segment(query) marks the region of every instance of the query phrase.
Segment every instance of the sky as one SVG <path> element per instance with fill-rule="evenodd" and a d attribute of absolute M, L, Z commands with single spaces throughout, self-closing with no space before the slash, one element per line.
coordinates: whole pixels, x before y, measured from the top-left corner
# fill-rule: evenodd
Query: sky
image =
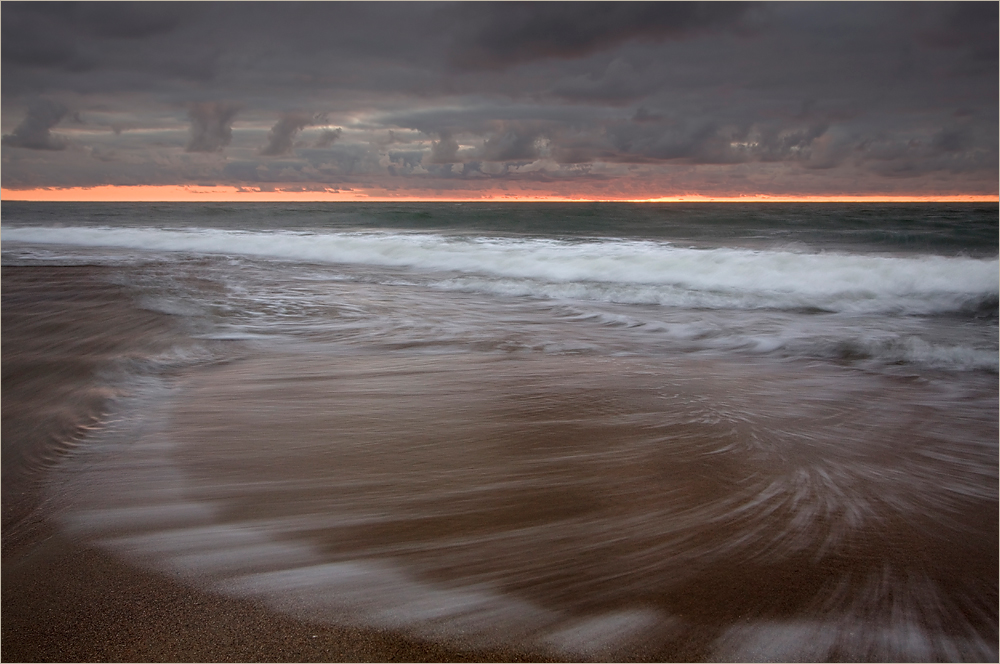
<path fill-rule="evenodd" d="M 280 197 L 316 200 L 525 199 L 650 200 L 767 197 L 998 198 L 998 24 L 997 2 L 706 2 L 496 2 L 107 2 L 4 2 L 0 5 L 2 198 L 250 200 Z"/>

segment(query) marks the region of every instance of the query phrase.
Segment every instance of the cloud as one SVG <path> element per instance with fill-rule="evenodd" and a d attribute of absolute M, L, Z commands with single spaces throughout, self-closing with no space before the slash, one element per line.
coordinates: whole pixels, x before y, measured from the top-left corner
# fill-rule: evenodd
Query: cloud
<path fill-rule="evenodd" d="M 700 122 L 689 122 L 653 115 L 644 108 L 640 108 L 629 122 L 616 123 L 608 127 L 608 137 L 617 152 L 610 160 L 622 163 L 646 163 L 658 161 L 678 161 L 695 164 L 740 164 L 752 162 L 797 162 L 809 169 L 831 168 L 838 165 L 845 153 L 839 144 L 835 145 L 826 137 L 831 125 L 825 122 L 818 122 L 808 125 L 766 122 L 721 122 L 706 119 Z"/>
<path fill-rule="evenodd" d="M 476 3 L 470 10 L 472 23 L 480 23 L 457 41 L 451 55 L 453 66 L 466 69 L 500 69 L 544 58 L 577 58 L 596 51 L 608 49 L 629 40 L 677 39 L 714 27 L 734 24 L 757 5 L 752 2 L 600 2 L 562 3 L 499 2 L 486 4 Z"/>
<path fill-rule="evenodd" d="M 799 158 L 810 155 L 809 151 L 815 142 L 827 132 L 829 125 L 825 123 L 820 123 L 806 128 L 780 131 L 768 128 L 761 132 L 753 147 L 753 154 L 762 161 L 780 161 Z"/>
<path fill-rule="evenodd" d="M 505 127 L 487 138 L 484 143 L 481 156 L 484 161 L 506 162 L 515 161 L 533 161 L 540 157 L 539 144 L 544 138 L 544 128 L 534 123 L 506 123 Z"/>
<path fill-rule="evenodd" d="M 404 151 L 389 151 L 386 156 L 388 163 L 385 164 L 387 171 L 390 175 L 401 175 L 420 174 L 427 171 L 422 164 L 426 156 L 426 152 L 422 150 L 408 150 Z"/>
<path fill-rule="evenodd" d="M 61 67 L 73 60 L 75 54 L 74 41 L 67 27 L 52 21 L 46 11 L 57 8 L 50 3 L 6 3 L 3 9 L 2 36 L 0 43 L 4 65 L 24 65 L 30 67 Z"/>
<path fill-rule="evenodd" d="M 324 130 L 322 134 L 313 147 L 321 149 L 329 147 L 342 136 L 342 129 L 338 127 L 338 128 L 331 130 L 330 129 Z"/>
<path fill-rule="evenodd" d="M 269 134 L 267 145 L 260 151 L 263 156 L 271 156 L 286 155 L 291 153 L 295 136 L 304 128 L 313 122 L 313 118 L 308 115 L 297 113 L 285 113 L 272 128 Z"/>
<path fill-rule="evenodd" d="M 62 138 L 51 134 L 50 130 L 62 120 L 68 113 L 67 107 L 61 103 L 41 98 L 30 105 L 26 117 L 15 129 L 12 134 L 2 136 L 2 145 L 39 150 L 64 150 L 68 143 Z"/>
<path fill-rule="evenodd" d="M 81 2 L 72 8 L 74 20 L 83 24 L 96 36 L 114 39 L 142 39 L 157 35 L 171 32 L 182 23 L 190 8 L 172 3 L 138 2 Z"/>
<path fill-rule="evenodd" d="M 995 125 L 987 130 L 968 125 L 946 127 L 923 139 L 908 139 L 888 134 L 859 141 L 852 147 L 856 163 L 881 176 L 895 178 L 910 178 L 922 176 L 928 173 L 949 173 L 988 178 L 992 175 L 995 182 L 998 156 L 997 130 Z"/>
<path fill-rule="evenodd" d="M 460 161 L 457 155 L 459 144 L 447 131 L 442 131 L 439 140 L 432 143 L 430 158 L 427 163 L 432 164 L 448 164 L 457 163 Z"/>
<path fill-rule="evenodd" d="M 625 102 L 646 95 L 655 85 L 655 81 L 645 80 L 629 62 L 618 57 L 610 62 L 602 75 L 583 75 L 567 79 L 556 84 L 553 91 L 558 95 L 571 99 L 590 100 L 601 100 L 611 102 Z"/>
<path fill-rule="evenodd" d="M 191 131 L 190 140 L 186 148 L 186 152 L 219 152 L 232 141 L 232 123 L 239 109 L 237 105 L 226 102 L 201 102 L 192 105 L 189 112 L 189 117 L 191 121 Z"/>
<path fill-rule="evenodd" d="M 931 144 L 933 149 L 937 152 L 961 152 L 975 145 L 972 140 L 971 133 L 966 127 L 951 127 L 941 130 L 933 136 Z"/>
<path fill-rule="evenodd" d="M 612 178 L 616 191 L 696 186 L 706 172 L 722 187 L 737 181 L 784 190 L 804 182 L 815 190 L 904 186 L 995 191 L 998 169 L 997 3 L 665 3 L 657 2 L 295 3 L 176 3 L 6 3 L 1 7 L 4 181 L 45 185 L 56 183 L 209 181 L 216 176 L 227 182 L 388 182 L 473 188 L 472 179 Z M 39 98 L 70 100 L 88 126 L 72 126 L 55 102 L 30 103 Z M 329 118 L 291 113 L 287 109 L 325 109 Z"/>
<path fill-rule="evenodd" d="M 167 73 L 176 66 L 173 60 L 185 62 L 193 55 L 197 59 L 202 57 L 197 43 L 175 51 L 162 48 L 157 38 L 169 38 L 171 33 L 198 15 L 200 3 L 124 2 L 11 2 L 3 4 L 2 51 L 5 71 L 9 65 L 30 67 L 34 76 L 26 77 L 15 75 L 12 81 L 4 81 L 5 91 L 18 91 L 23 83 L 45 89 L 47 74 L 89 74 L 101 78 L 103 70 L 116 69 L 118 85 L 132 82 L 121 76 L 121 70 L 144 69 L 146 85 L 152 84 L 159 77 L 149 75 L 155 68 Z M 90 90 L 98 89 L 91 80 Z"/>
<path fill-rule="evenodd" d="M 935 48 L 954 49 L 968 49 L 973 59 L 996 61 L 998 49 L 998 24 L 1000 24 L 1000 9 L 996 3 L 984 2 L 960 2 L 944 5 L 944 15 L 939 18 L 932 27 L 926 30 L 919 36 L 924 44 Z"/>

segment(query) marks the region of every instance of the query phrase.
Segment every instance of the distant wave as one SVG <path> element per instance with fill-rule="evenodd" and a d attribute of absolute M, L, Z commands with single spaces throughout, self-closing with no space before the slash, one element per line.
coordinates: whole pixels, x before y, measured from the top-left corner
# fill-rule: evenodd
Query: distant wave
<path fill-rule="evenodd" d="M 463 273 L 453 278 L 436 282 L 439 287 L 502 294 L 703 308 L 751 308 L 814 309 L 837 312 L 926 314 L 955 311 L 974 311 L 996 305 L 1000 260 L 934 256 L 902 257 L 725 248 L 691 249 L 653 241 L 521 239 L 420 234 L 342 232 L 321 234 L 294 232 L 250 232 L 213 229 L 181 230 L 92 227 L 24 227 L 3 229 L 4 241 L 251 256 L 308 262 L 390 266 Z"/>

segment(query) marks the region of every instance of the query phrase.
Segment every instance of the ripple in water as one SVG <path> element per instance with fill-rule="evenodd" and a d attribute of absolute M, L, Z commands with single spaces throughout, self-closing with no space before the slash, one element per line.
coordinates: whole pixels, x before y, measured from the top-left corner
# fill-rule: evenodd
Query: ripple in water
<path fill-rule="evenodd" d="M 64 477 L 62 488 L 73 495 L 65 526 L 120 554 L 212 590 L 252 598 L 301 619 L 384 627 L 467 647 L 514 644 L 530 652 L 575 659 L 845 660 L 996 660 L 997 429 L 995 383 L 987 376 L 961 384 L 869 374 L 837 367 L 682 357 L 669 358 L 447 354 L 430 355 L 322 353 L 313 346 L 190 373 L 171 389 L 151 380 L 120 406 L 127 417 L 104 430 Z"/>

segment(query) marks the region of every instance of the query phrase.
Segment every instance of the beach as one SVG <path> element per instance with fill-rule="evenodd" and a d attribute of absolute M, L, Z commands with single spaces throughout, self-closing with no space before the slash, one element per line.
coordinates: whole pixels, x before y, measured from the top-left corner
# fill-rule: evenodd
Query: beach
<path fill-rule="evenodd" d="M 737 219 L 711 237 L 691 217 L 627 232 L 559 207 L 524 212 L 548 217 L 559 230 L 514 234 L 489 211 L 415 207 L 414 228 L 399 223 L 399 209 L 346 210 L 350 224 L 336 226 L 324 211 L 176 208 L 111 222 L 101 206 L 82 209 L 91 220 L 57 227 L 5 204 L 3 293 L 3 659 L 10 661 L 529 661 L 983 660 L 996 655 L 996 285 L 977 275 L 996 269 L 995 246 L 939 234 L 938 244 L 911 228 L 903 246 L 873 235 L 859 244 L 852 226 L 823 208 L 806 231 L 772 218 L 780 243 L 760 239 L 761 218 Z M 788 242 L 790 227 L 824 251 Z"/>
<path fill-rule="evenodd" d="M 91 268 L 3 268 L 4 419 L 3 632 L 4 661 L 516 661 L 525 655 L 511 651 L 462 651 L 377 630 L 345 628 L 284 618 L 252 601 L 234 600 L 179 584 L 163 575 L 126 564 L 83 540 L 60 533 L 51 521 L 58 509 L 44 490 L 42 477 L 100 421 L 113 387 L 96 375 L 104 365 L 139 347 L 146 351 L 158 348 L 156 337 L 173 332 L 165 316 L 135 309 L 107 279 L 107 270 Z M 22 456 L 8 456 L 8 450 L 21 451 Z M 50 369 L 58 361 L 61 371 Z"/>

